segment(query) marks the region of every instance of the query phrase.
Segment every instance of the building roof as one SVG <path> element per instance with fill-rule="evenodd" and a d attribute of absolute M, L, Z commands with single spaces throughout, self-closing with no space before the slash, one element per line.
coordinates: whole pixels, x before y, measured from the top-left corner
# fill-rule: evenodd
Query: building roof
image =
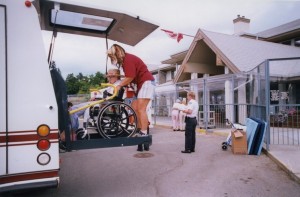
<path fill-rule="evenodd" d="M 181 63 L 184 58 L 186 55 L 188 51 L 189 50 L 184 50 L 186 51 L 182 51 L 175 54 L 171 55 L 171 58 L 166 60 L 164 60 L 160 63 L 165 64 L 176 64 Z"/>
<path fill-rule="evenodd" d="M 257 36 L 265 38 L 269 38 L 271 37 L 280 35 L 300 29 L 300 19 L 298 19 L 293 21 L 276 27 L 263 31 L 256 33 Z"/>
<path fill-rule="evenodd" d="M 221 59 L 225 64 L 233 73 L 237 73 L 243 71 L 249 71 L 254 68 L 267 59 L 279 58 L 283 58 L 300 57 L 300 48 L 291 46 L 263 41 L 242 37 L 213 32 L 199 29 L 183 62 L 178 72 L 175 77 L 174 81 L 175 83 L 179 81 L 179 77 L 183 74 L 186 66 L 188 65 L 190 57 L 198 43 L 203 42 L 215 53 L 217 57 Z"/>
<path fill-rule="evenodd" d="M 154 64 L 147 64 L 147 67 L 150 72 L 154 72 L 158 70 L 159 70 L 160 65 Z"/>
<path fill-rule="evenodd" d="M 246 38 L 218 33 L 202 30 L 198 30 L 204 38 L 208 40 L 210 47 L 218 50 L 214 52 L 219 53 L 220 57 L 225 63 L 227 58 L 230 62 L 229 67 L 231 70 L 238 72 L 243 71 L 248 71 L 252 69 L 267 59 L 280 58 L 300 57 L 300 48 L 286 45 L 263 41 Z M 230 66 L 233 66 L 233 69 L 230 68 Z M 234 69 L 235 66 L 238 70 Z M 223 60 L 222 57 L 226 59 Z"/>

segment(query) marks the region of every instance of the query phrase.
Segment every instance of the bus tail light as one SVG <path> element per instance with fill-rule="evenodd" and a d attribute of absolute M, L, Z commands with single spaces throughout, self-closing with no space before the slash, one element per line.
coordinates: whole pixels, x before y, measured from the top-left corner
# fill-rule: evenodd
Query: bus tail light
<path fill-rule="evenodd" d="M 39 150 L 44 151 L 49 149 L 50 147 L 50 141 L 46 139 L 42 139 L 38 141 L 37 146 Z"/>

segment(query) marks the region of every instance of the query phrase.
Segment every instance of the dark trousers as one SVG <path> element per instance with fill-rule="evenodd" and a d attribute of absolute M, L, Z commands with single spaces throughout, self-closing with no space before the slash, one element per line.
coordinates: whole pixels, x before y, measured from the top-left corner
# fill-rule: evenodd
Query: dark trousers
<path fill-rule="evenodd" d="M 185 150 L 195 150 L 196 137 L 195 128 L 196 130 L 197 120 L 196 118 L 190 118 L 186 117 L 185 135 Z"/>

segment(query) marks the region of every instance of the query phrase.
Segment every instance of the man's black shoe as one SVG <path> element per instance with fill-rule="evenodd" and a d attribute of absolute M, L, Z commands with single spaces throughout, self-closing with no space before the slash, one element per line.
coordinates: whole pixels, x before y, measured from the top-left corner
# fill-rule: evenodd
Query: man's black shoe
<path fill-rule="evenodd" d="M 182 153 L 191 153 L 191 150 L 184 150 L 182 151 L 180 152 Z"/>
<path fill-rule="evenodd" d="M 191 152 L 195 152 L 195 150 L 191 150 Z"/>

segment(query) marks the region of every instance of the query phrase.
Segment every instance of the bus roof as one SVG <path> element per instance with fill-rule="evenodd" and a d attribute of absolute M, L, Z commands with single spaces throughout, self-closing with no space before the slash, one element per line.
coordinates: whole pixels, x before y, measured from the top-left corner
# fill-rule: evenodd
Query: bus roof
<path fill-rule="evenodd" d="M 57 32 L 69 33 L 72 34 L 89 36 L 105 38 L 107 35 L 107 38 L 116 41 L 129 45 L 134 46 L 146 37 L 156 29 L 159 27 L 156 25 L 141 19 L 139 16 L 134 17 L 127 14 L 122 13 L 99 8 L 79 5 L 78 3 L 73 3 L 71 4 L 62 0 L 59 1 L 55 0 L 35 0 L 34 4 L 40 17 L 41 29 L 48 31 L 53 31 L 54 27 Z"/>

